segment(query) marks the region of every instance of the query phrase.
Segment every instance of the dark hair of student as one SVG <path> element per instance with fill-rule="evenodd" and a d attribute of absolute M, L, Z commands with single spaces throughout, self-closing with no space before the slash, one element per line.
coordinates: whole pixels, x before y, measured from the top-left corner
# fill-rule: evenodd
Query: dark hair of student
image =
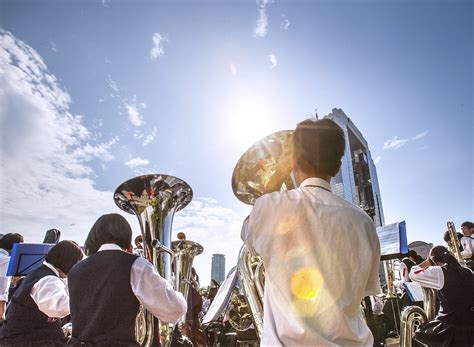
<path fill-rule="evenodd" d="M 83 258 L 83 253 L 80 247 L 76 242 L 67 240 L 63 240 L 51 248 L 45 258 L 46 261 L 58 269 L 67 274 L 73 266 Z"/>
<path fill-rule="evenodd" d="M 335 176 L 340 166 L 340 161 L 344 153 L 345 143 L 344 132 L 335 122 L 326 118 L 317 121 L 311 120 L 306 120 L 298 124 L 293 135 L 293 155 L 297 163 L 303 160 L 313 168 L 315 174 Z"/>
<path fill-rule="evenodd" d="M 474 223 L 473 223 L 469 221 L 466 221 L 462 223 L 461 226 L 461 227 L 465 227 L 469 228 L 469 229 L 474 227 Z"/>
<path fill-rule="evenodd" d="M 24 241 L 23 237 L 21 234 L 15 233 L 8 233 L 3 236 L 0 240 L 0 248 L 4 249 L 8 251 L 11 251 L 13 247 L 13 244 L 18 243 L 23 243 Z"/>
<path fill-rule="evenodd" d="M 471 270 L 461 266 L 455 257 L 450 253 L 446 247 L 442 246 L 434 246 L 430 251 L 429 257 L 432 262 L 439 263 L 443 263 L 447 264 L 448 269 L 451 269 L 459 275 L 460 277 L 470 281 L 472 274 Z"/>
<path fill-rule="evenodd" d="M 95 222 L 90 231 L 85 242 L 85 249 L 87 256 L 96 253 L 103 244 L 115 244 L 119 246 L 123 249 L 127 249 L 131 247 L 132 230 L 129 224 L 125 218 L 118 214 L 114 213 L 103 215 Z"/>

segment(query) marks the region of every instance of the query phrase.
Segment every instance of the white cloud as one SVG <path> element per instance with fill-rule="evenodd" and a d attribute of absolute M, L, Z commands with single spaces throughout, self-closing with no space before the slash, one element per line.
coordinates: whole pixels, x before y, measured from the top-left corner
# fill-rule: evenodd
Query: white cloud
<path fill-rule="evenodd" d="M 229 65 L 229 69 L 232 75 L 236 75 L 237 73 L 237 69 L 235 64 L 234 63 L 230 63 Z"/>
<path fill-rule="evenodd" d="M 377 156 L 374 160 L 374 164 L 378 164 L 381 160 L 382 159 L 381 156 Z"/>
<path fill-rule="evenodd" d="M 118 92 L 119 90 L 117 83 L 109 77 L 109 86 L 113 91 Z"/>
<path fill-rule="evenodd" d="M 267 15 L 266 10 L 267 5 L 273 3 L 273 0 L 257 0 L 256 2 L 258 6 L 257 13 L 257 18 L 254 30 L 254 36 L 262 38 L 266 36 L 267 33 L 268 19 Z"/>
<path fill-rule="evenodd" d="M 283 30 L 288 30 L 291 23 L 286 17 L 285 15 L 282 15 L 282 20 L 280 24 L 280 28 Z"/>
<path fill-rule="evenodd" d="M 95 189 L 93 178 L 94 172 L 88 162 L 93 159 L 109 160 L 113 157 L 110 150 L 117 140 L 115 138 L 103 144 L 84 143 L 94 136 L 84 125 L 81 117 L 70 113 L 69 106 L 72 98 L 61 88 L 55 76 L 49 73 L 44 62 L 34 49 L 14 37 L 11 33 L 0 31 L 0 64 L 2 71 L 0 80 L 0 122 L 2 130 L 0 152 L 1 163 L 0 170 L 0 229 L 4 232 L 21 232 L 28 242 L 41 242 L 46 230 L 55 227 L 63 231 L 63 238 L 84 242 L 85 235 L 100 214 L 118 210 L 113 204 L 112 193 Z"/>
<path fill-rule="evenodd" d="M 56 53 L 58 52 L 57 46 L 55 42 L 51 41 L 50 42 L 50 46 L 52 51 Z"/>
<path fill-rule="evenodd" d="M 412 138 L 413 141 L 420 139 L 426 136 L 428 136 L 426 135 L 430 132 L 427 130 L 423 132 L 417 134 L 413 137 Z"/>
<path fill-rule="evenodd" d="M 268 57 L 270 61 L 271 65 L 270 68 L 273 68 L 277 66 L 278 62 L 276 57 L 275 54 L 271 53 L 269 53 Z"/>
<path fill-rule="evenodd" d="M 144 124 L 143 118 L 140 114 L 136 105 L 134 104 L 125 104 L 129 118 L 130 122 L 134 125 L 136 126 L 140 126 Z"/>
<path fill-rule="evenodd" d="M 159 57 L 164 55 L 163 43 L 165 42 L 169 42 L 168 38 L 159 33 L 154 33 L 152 37 L 152 47 L 150 53 L 150 57 L 153 61 Z"/>
<path fill-rule="evenodd" d="M 388 140 L 384 142 L 383 148 L 384 150 L 389 149 L 398 149 L 402 147 L 411 141 L 415 141 L 420 139 L 424 137 L 428 134 L 428 130 L 421 132 L 410 138 L 403 138 L 399 139 L 398 136 L 394 136 L 393 138 Z"/>
<path fill-rule="evenodd" d="M 146 146 L 150 144 L 155 142 L 155 140 L 157 133 L 157 129 L 158 128 L 154 127 L 151 133 L 147 135 L 142 143 L 143 146 Z"/>
<path fill-rule="evenodd" d="M 125 165 L 132 169 L 138 167 L 145 166 L 149 165 L 150 161 L 146 159 L 142 159 L 141 157 L 137 157 L 131 159 L 126 162 L 125 161 Z"/>
<path fill-rule="evenodd" d="M 102 0 L 102 5 L 107 8 L 111 2 L 111 0 Z"/>

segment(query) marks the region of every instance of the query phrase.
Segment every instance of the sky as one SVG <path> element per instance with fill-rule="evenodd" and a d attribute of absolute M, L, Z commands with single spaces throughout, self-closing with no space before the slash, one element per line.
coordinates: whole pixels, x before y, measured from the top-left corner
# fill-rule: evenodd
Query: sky
<path fill-rule="evenodd" d="M 473 66 L 473 5 L 471 1 L 270 1 L 120 1 L 116 0 L 48 1 L 0 0 L 0 233 L 21 232 L 28 242 L 41 242 L 47 229 L 59 228 L 63 238 L 83 242 L 94 221 L 102 214 L 116 212 L 126 215 L 136 235 L 140 231 L 135 217 L 120 211 L 113 202 L 113 192 L 123 181 L 145 173 L 171 174 L 188 182 L 195 195 L 190 205 L 176 213 L 172 233 L 185 232 L 188 239 L 201 243 L 206 251 L 194 260 L 203 285 L 209 282 L 212 253 L 226 254 L 226 271 L 236 264 L 240 241 L 241 223 L 251 209 L 236 199 L 231 190 L 231 177 L 235 164 L 246 149 L 268 133 L 295 127 L 296 123 L 316 113 L 323 116 L 341 107 L 364 135 L 376 164 L 386 224 L 406 220 L 408 241 L 420 240 L 440 244 L 449 219 L 459 228 L 461 222 L 474 219 Z"/>

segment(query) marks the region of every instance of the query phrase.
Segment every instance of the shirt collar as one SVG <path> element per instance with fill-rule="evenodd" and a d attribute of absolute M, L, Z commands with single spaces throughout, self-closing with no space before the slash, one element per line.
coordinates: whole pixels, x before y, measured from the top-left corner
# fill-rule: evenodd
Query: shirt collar
<path fill-rule="evenodd" d="M 119 250 L 123 251 L 121 247 L 115 244 L 102 244 L 98 250 L 98 252 L 102 251 L 113 250 Z"/>
<path fill-rule="evenodd" d="M 7 255 L 5 256 L 10 256 L 7 250 L 0 248 L 0 254 Z"/>
<path fill-rule="evenodd" d="M 44 265 L 50 269 L 54 272 L 56 276 L 60 277 L 58 270 L 51 264 L 46 261 L 44 261 L 43 264 Z"/>
<path fill-rule="evenodd" d="M 326 180 L 319 178 L 315 177 L 311 177 L 306 179 L 300 184 L 300 187 L 313 186 L 317 186 L 327 190 L 331 192 L 331 186 Z"/>

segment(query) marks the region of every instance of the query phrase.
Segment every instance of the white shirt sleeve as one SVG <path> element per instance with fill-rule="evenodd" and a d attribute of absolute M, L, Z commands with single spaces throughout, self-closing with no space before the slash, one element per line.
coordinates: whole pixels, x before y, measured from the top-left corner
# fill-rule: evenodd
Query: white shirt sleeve
<path fill-rule="evenodd" d="M 254 248 L 252 238 L 251 231 L 249 226 L 250 222 L 250 216 L 248 216 L 244 221 L 242 227 L 241 234 L 241 238 L 247 248 L 252 255 L 256 257 L 257 253 Z"/>
<path fill-rule="evenodd" d="M 69 297 L 66 282 L 56 276 L 45 276 L 38 281 L 32 288 L 30 295 L 40 310 L 49 317 L 58 318 L 62 318 L 70 314 L 69 301 Z"/>
<path fill-rule="evenodd" d="M 169 282 L 159 275 L 156 269 L 149 261 L 144 258 L 139 257 L 133 264 L 131 270 L 131 275 L 130 279 L 132 290 L 139 302 L 157 318 L 167 323 L 176 323 L 178 319 L 186 313 L 187 307 L 187 302 L 181 293 L 173 289 Z"/>
<path fill-rule="evenodd" d="M 376 230 L 375 225 L 371 222 L 369 226 L 369 233 L 372 237 L 371 243 L 373 247 L 373 256 L 371 260 L 372 266 L 367 283 L 365 290 L 364 296 L 376 295 L 381 293 L 379 274 L 380 262 L 381 252 L 379 239 Z"/>
<path fill-rule="evenodd" d="M 0 259 L 0 301 L 5 301 L 5 303 L 8 299 L 8 292 L 10 285 L 11 278 L 8 276 L 6 276 L 7 271 L 10 257 L 6 256 L 1 256 Z"/>
<path fill-rule="evenodd" d="M 417 265 L 412 267 L 409 276 L 411 280 L 419 284 L 423 287 L 431 288 L 437 290 L 443 289 L 444 283 L 444 274 L 442 268 L 439 266 L 431 266 L 424 269 Z"/>
<path fill-rule="evenodd" d="M 408 271 L 408 269 L 406 265 L 402 260 L 399 264 L 399 272 L 400 280 L 402 283 L 405 282 L 409 282 Z"/>
<path fill-rule="evenodd" d="M 473 252 L 471 243 L 469 238 L 465 237 L 462 237 L 460 241 L 463 248 L 463 250 L 461 253 L 461 254 L 464 259 L 468 259 L 472 257 L 472 252 Z"/>

